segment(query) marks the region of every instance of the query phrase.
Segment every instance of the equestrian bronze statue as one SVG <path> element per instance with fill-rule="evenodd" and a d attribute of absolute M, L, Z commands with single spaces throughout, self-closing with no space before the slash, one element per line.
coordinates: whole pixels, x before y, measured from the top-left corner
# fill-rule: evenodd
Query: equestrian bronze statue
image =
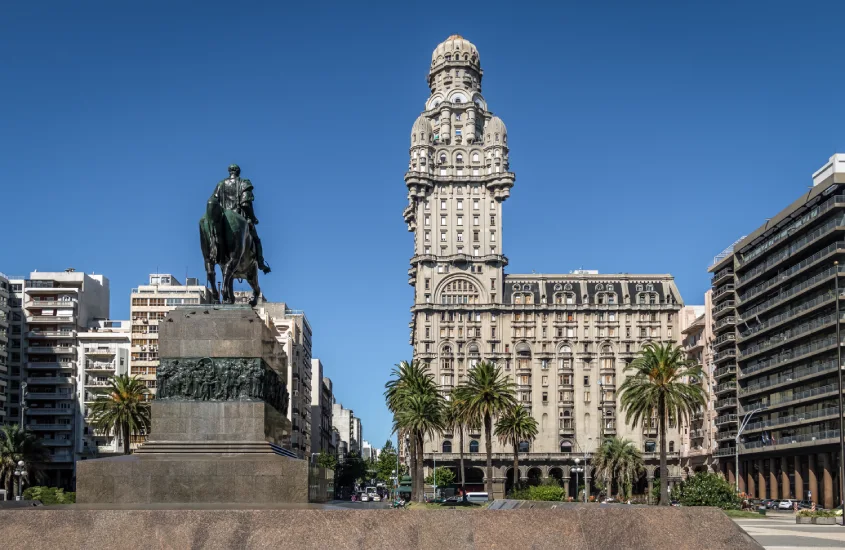
<path fill-rule="evenodd" d="M 263 257 L 263 249 L 255 227 L 259 223 L 253 209 L 254 195 L 252 181 L 240 177 L 240 168 L 234 164 L 228 167 L 229 177 L 219 182 L 207 204 L 206 214 L 200 219 L 200 233 L 201 245 L 208 280 L 214 301 L 230 304 L 234 303 L 233 283 L 235 278 L 247 280 L 253 291 L 250 306 L 256 304 L 261 292 L 258 281 L 258 269 L 268 274 L 270 270 Z M 222 278 L 222 300 L 216 286 L 216 265 L 220 265 Z"/>

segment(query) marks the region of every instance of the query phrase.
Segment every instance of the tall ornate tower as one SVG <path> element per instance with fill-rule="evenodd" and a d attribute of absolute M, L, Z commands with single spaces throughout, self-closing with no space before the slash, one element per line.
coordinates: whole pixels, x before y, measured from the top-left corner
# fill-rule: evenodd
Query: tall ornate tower
<path fill-rule="evenodd" d="M 411 337 L 415 358 L 428 362 L 445 391 L 465 375 L 467 366 L 483 355 L 496 354 L 498 338 L 490 323 L 495 322 L 497 306 L 502 303 L 503 268 L 508 262 L 502 251 L 502 203 L 507 199 L 515 177 L 509 170 L 507 132 L 504 123 L 490 112 L 481 91 L 482 70 L 476 46 L 458 35 L 452 35 L 434 49 L 428 77 L 430 95 L 423 111 L 414 124 L 411 135 L 409 168 L 405 178 L 410 202 L 403 213 L 409 229 L 415 234 L 414 251 L 409 272 L 409 283 L 415 287 L 415 300 L 412 308 Z"/>

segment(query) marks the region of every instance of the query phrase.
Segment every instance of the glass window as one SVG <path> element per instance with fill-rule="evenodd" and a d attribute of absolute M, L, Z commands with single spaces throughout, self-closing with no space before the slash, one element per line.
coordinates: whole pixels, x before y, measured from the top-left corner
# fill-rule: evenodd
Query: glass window
<path fill-rule="evenodd" d="M 476 440 L 471 440 L 469 446 L 469 453 L 478 453 L 479 451 L 479 442 Z"/>
<path fill-rule="evenodd" d="M 447 440 L 442 443 L 442 452 L 445 453 L 451 453 L 452 451 L 452 445 L 451 441 Z"/>

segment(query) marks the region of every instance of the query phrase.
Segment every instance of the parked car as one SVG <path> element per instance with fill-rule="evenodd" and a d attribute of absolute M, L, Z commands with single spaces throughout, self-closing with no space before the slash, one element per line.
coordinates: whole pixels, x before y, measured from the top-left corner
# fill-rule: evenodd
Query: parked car
<path fill-rule="evenodd" d="M 808 500 L 801 500 L 803 501 L 799 501 L 799 510 L 804 509 L 811 509 L 813 505 L 812 501 Z"/>
<path fill-rule="evenodd" d="M 467 492 L 467 501 L 475 503 L 483 503 L 488 501 L 488 493 L 484 492 Z"/>
<path fill-rule="evenodd" d="M 781 510 L 792 510 L 794 506 L 794 501 L 790 499 L 779 500 L 778 509 Z"/>
<path fill-rule="evenodd" d="M 365 493 L 361 493 L 359 499 L 362 502 L 368 502 L 370 499 L 370 497 Z"/>
<path fill-rule="evenodd" d="M 767 499 L 769 498 L 765 499 L 761 499 L 759 505 L 757 505 L 763 507 L 767 508 L 772 508 L 771 504 L 775 501 L 772 499 Z"/>
<path fill-rule="evenodd" d="M 371 499 L 374 502 L 380 502 L 381 500 L 380 496 L 376 494 L 377 495 L 372 496 Z"/>

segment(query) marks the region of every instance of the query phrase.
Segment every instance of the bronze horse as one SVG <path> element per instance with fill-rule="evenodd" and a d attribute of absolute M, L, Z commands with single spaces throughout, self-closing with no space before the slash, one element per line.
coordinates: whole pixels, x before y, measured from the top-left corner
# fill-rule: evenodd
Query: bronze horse
<path fill-rule="evenodd" d="M 229 304 L 235 304 L 233 287 L 234 279 L 246 279 L 253 291 L 253 295 L 249 302 L 252 307 L 256 305 L 261 292 L 258 280 L 258 267 L 256 243 L 250 227 L 252 222 L 234 210 L 224 210 L 217 197 L 213 195 L 208 201 L 206 213 L 200 220 L 200 238 L 207 276 L 214 301 Z M 220 265 L 222 277 L 222 300 L 216 286 L 216 265 Z"/>

